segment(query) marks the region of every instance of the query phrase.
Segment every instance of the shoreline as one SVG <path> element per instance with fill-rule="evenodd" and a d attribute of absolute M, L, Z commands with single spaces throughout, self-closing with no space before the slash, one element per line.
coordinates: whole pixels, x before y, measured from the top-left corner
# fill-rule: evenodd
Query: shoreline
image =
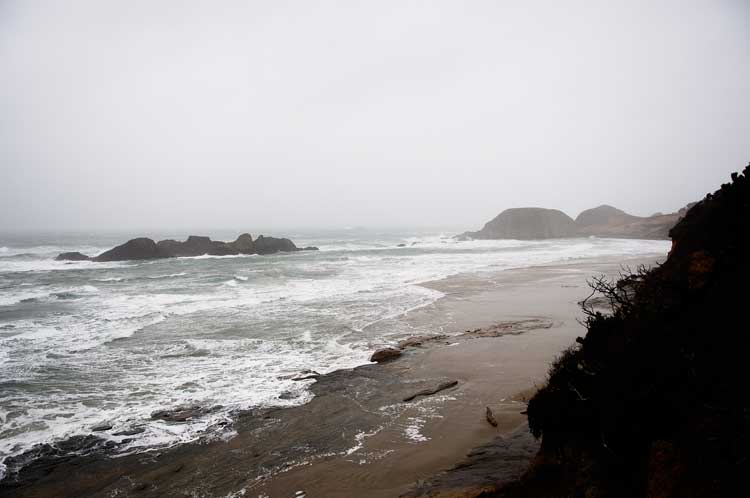
<path fill-rule="evenodd" d="M 408 349 L 401 359 L 382 364 L 369 364 L 320 376 L 310 389 L 316 394 L 312 401 L 296 407 L 253 410 L 239 414 L 233 426 L 238 435 L 226 441 L 201 441 L 157 451 L 113 458 L 98 454 L 53 460 L 35 472 L 32 463 L 18 487 L 0 481 L 0 490 L 12 491 L 18 496 L 107 496 L 115 491 L 121 495 L 154 496 L 187 492 L 192 489 L 201 496 L 291 496 L 298 490 L 325 497 L 348 496 L 377 497 L 396 496 L 461 460 L 467 452 L 503 433 L 511 433 L 524 423 L 523 404 L 512 396 L 544 379 L 549 361 L 572 342 L 583 329 L 573 318 L 578 311 L 577 302 L 586 296 L 585 279 L 598 273 L 616 273 L 624 261 L 600 261 L 504 270 L 488 277 L 456 276 L 419 285 L 444 292 L 444 296 L 427 306 L 377 324 L 383 328 L 395 321 L 435 325 L 434 334 L 467 329 L 491 330 L 494 324 L 496 337 L 449 336 L 445 341 Z M 458 380 L 458 386 L 409 404 L 401 401 L 406 395 L 448 380 Z M 490 406 L 498 419 L 498 430 L 484 420 L 484 407 Z M 650 258 L 635 258 L 624 263 L 650 262 Z M 526 438 L 521 446 L 534 444 Z"/>

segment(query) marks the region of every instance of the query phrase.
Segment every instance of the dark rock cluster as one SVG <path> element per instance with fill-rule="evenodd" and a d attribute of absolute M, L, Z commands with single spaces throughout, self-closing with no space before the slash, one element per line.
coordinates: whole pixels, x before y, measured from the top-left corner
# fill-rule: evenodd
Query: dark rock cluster
<path fill-rule="evenodd" d="M 134 260 L 146 260 L 177 257 L 192 257 L 204 255 L 220 256 L 245 254 L 246 255 L 256 254 L 265 255 L 280 252 L 292 252 L 304 250 L 317 250 L 316 247 L 299 248 L 290 240 L 286 238 L 265 237 L 261 234 L 255 241 L 250 234 L 244 233 L 233 242 L 213 241 L 209 237 L 190 235 L 186 241 L 166 240 L 156 241 L 145 237 L 133 239 L 121 245 L 107 251 L 95 257 L 90 257 L 78 252 L 68 252 L 59 254 L 55 260 L 64 261 L 80 261 L 89 260 L 99 262 Z"/>

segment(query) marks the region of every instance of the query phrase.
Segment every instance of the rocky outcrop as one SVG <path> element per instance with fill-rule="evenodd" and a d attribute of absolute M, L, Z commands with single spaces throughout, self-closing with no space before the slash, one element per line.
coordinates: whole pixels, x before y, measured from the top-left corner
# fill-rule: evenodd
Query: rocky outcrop
<path fill-rule="evenodd" d="M 233 242 L 229 244 L 230 246 L 240 254 L 244 254 L 248 255 L 256 253 L 255 244 L 253 240 L 251 235 L 247 233 L 243 233 Z"/>
<path fill-rule="evenodd" d="M 90 258 L 80 253 L 62 253 L 55 259 L 60 260 L 82 261 L 90 259 L 97 262 L 153 259 L 179 257 L 192 257 L 204 255 L 221 256 L 232 255 L 271 254 L 279 252 L 294 252 L 304 250 L 315 250 L 319 248 L 310 246 L 300 249 L 290 239 L 260 236 L 254 241 L 249 233 L 243 233 L 234 242 L 213 241 L 209 237 L 192 235 L 183 242 L 169 239 L 156 242 L 148 238 L 141 238 L 133 239 L 94 258 Z"/>
<path fill-rule="evenodd" d="M 449 381 L 443 382 L 434 387 L 421 390 L 413 394 L 403 398 L 402 402 L 409 402 L 421 396 L 430 396 L 447 389 L 454 387 L 458 385 L 458 381 L 456 380 Z"/>
<path fill-rule="evenodd" d="M 388 347 L 374 352 L 370 359 L 371 362 L 377 362 L 379 363 L 392 360 L 401 356 L 402 350 L 398 348 Z"/>
<path fill-rule="evenodd" d="M 58 255 L 55 259 L 57 261 L 87 261 L 91 259 L 90 257 L 79 252 L 65 252 Z"/>
<path fill-rule="evenodd" d="M 186 241 L 182 242 L 171 240 L 163 240 L 158 242 L 157 245 L 162 248 L 172 257 L 193 257 L 207 254 L 211 254 L 215 251 L 215 246 L 212 240 L 206 236 L 200 236 L 190 235 Z"/>
<path fill-rule="evenodd" d="M 533 459 L 539 448 L 539 443 L 528 433 L 528 429 L 525 425 L 508 434 L 498 436 L 491 441 L 471 450 L 462 461 L 458 462 L 453 468 L 425 480 L 418 481 L 412 490 L 404 494 L 399 498 L 492 498 L 506 495 L 494 494 L 506 485 L 515 482 L 524 472 Z M 545 494 L 538 494 L 535 498 L 547 497 Z"/>
<path fill-rule="evenodd" d="M 517 239 L 522 240 L 595 236 L 600 237 L 652 239 L 667 239 L 669 231 L 684 215 L 687 208 L 671 214 L 658 214 L 648 217 L 634 216 L 607 204 L 581 212 L 575 221 L 559 210 L 536 208 L 515 208 L 506 210 L 489 222 L 478 232 L 466 232 L 457 237 L 462 240 L 481 239 Z"/>
<path fill-rule="evenodd" d="M 146 237 L 133 239 L 121 245 L 107 251 L 91 259 L 97 262 L 123 261 L 128 260 L 143 260 L 167 258 L 172 256 L 163 248 L 158 246 L 152 239 Z"/>
<path fill-rule="evenodd" d="M 299 250 L 293 242 L 289 239 L 285 238 L 265 237 L 261 234 L 255 241 L 255 249 L 258 254 L 272 254 L 278 252 L 293 252 Z"/>
<path fill-rule="evenodd" d="M 516 239 L 523 240 L 553 238 L 573 237 L 577 235 L 578 228 L 574 221 L 564 213 L 558 210 L 539 208 L 512 208 L 504 211 L 488 223 L 478 232 L 468 232 L 464 235 L 469 238 L 478 239 Z"/>
<path fill-rule="evenodd" d="M 151 414 L 151 418 L 171 422 L 186 422 L 204 415 L 210 412 L 211 409 L 197 405 L 190 406 L 180 406 L 172 409 L 155 411 Z"/>

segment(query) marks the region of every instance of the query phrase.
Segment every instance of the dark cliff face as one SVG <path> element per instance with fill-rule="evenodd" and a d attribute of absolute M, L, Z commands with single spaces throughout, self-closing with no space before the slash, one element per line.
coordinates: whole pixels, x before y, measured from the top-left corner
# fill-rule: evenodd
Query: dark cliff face
<path fill-rule="evenodd" d="M 480 231 L 467 233 L 471 238 L 482 239 L 517 239 L 522 240 L 552 238 L 572 237 L 577 235 L 577 227 L 574 221 L 564 213 L 558 210 L 539 208 L 512 208 L 504 211 L 484 226 Z"/>
<path fill-rule="evenodd" d="M 750 405 L 745 367 L 750 344 L 747 323 L 747 284 L 750 272 L 750 165 L 742 175 L 733 174 L 733 181 L 691 208 L 670 232 L 674 246 L 665 264 L 648 271 L 642 270 L 615 283 L 600 281 L 595 285 L 613 305 L 611 315 L 588 310 L 587 333 L 551 367 L 549 381 L 531 400 L 528 407 L 529 426 L 536 437 L 542 437 L 542 448 L 535 465 L 520 482 L 496 496 L 595 496 L 698 497 L 731 496 L 750 470 Z"/>

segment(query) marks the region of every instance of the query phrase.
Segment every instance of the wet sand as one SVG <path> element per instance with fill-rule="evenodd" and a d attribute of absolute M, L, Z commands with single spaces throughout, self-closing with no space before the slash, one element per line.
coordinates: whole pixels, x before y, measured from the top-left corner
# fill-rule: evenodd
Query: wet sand
<path fill-rule="evenodd" d="M 407 349 L 402 357 L 386 363 L 338 371 L 309 382 L 316 396 L 310 403 L 295 408 L 258 410 L 238 414 L 232 439 L 188 444 L 164 451 L 114 458 L 99 454 L 46 461 L 27 469 L 16 484 L 0 482 L 1 496 L 65 497 L 72 496 L 186 496 L 211 497 L 238 496 L 277 498 L 300 496 L 327 498 L 354 497 L 441 496 L 430 484 L 435 475 L 456 465 L 473 449 L 504 434 L 510 448 L 503 449 L 513 457 L 501 478 L 509 478 L 523 468 L 525 455 L 533 454 L 536 444 L 523 429 L 523 395 L 544 382 L 549 362 L 583 333 L 578 302 L 589 294 L 585 279 L 598 273 L 616 274 L 622 262 L 613 260 L 505 271 L 485 276 L 460 276 L 425 284 L 446 294 L 434 304 L 390 320 L 428 325 L 436 332 L 451 336 Z M 458 381 L 457 386 L 404 403 L 405 397 L 447 381 Z M 479 475 L 443 486 L 482 486 Z M 499 427 L 492 427 L 484 417 L 487 405 L 493 410 Z M 624 262 L 652 264 L 656 257 Z M 374 326 L 388 327 L 389 319 Z"/>

